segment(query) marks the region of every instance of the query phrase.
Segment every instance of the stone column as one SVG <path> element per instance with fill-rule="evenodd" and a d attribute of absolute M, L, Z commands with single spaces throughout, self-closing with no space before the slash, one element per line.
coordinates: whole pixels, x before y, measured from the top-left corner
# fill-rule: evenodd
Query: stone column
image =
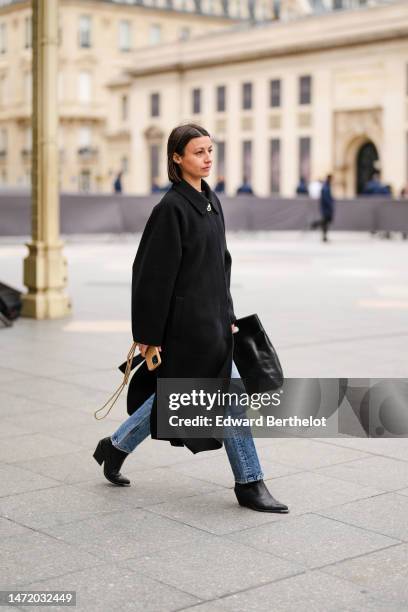
<path fill-rule="evenodd" d="M 58 128 L 57 74 L 58 68 L 58 0 L 32 0 L 33 23 L 33 115 L 32 198 L 32 240 L 28 245 L 29 253 L 24 262 L 24 282 L 29 292 L 23 296 L 23 316 L 39 319 L 64 317 L 70 313 L 71 305 L 68 297 L 64 291 L 67 280 L 67 263 L 62 253 L 63 246 L 59 234 L 58 152 L 57 136 Z"/>

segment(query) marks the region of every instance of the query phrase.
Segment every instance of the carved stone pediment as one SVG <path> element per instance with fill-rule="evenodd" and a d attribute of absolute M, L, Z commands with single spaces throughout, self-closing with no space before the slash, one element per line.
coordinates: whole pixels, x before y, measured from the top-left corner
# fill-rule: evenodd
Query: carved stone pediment
<path fill-rule="evenodd" d="M 145 129 L 144 134 L 146 140 L 150 142 L 155 141 L 162 141 L 164 137 L 164 133 L 162 129 L 157 126 L 150 126 Z"/>

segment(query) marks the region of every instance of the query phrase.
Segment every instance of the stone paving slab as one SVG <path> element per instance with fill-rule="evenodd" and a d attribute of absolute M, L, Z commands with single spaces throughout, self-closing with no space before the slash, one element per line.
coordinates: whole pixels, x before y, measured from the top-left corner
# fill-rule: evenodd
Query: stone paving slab
<path fill-rule="evenodd" d="M 403 544 L 372 552 L 359 558 L 347 560 L 323 569 L 327 573 L 350 581 L 363 588 L 367 588 L 372 592 L 376 592 L 377 598 L 389 600 L 391 610 L 404 606 L 408 610 L 408 543 Z"/>
<path fill-rule="evenodd" d="M 306 470 L 310 470 L 329 465 L 346 462 L 367 456 L 363 452 L 356 450 L 323 444 L 319 441 L 308 439 L 299 439 L 277 438 L 268 447 L 263 449 L 262 454 L 264 459 L 289 465 Z"/>
<path fill-rule="evenodd" d="M 37 473 L 52 479 L 58 483 L 71 484 L 92 480 L 93 481 L 103 478 L 102 473 L 102 469 L 94 460 L 90 460 L 93 451 L 88 448 L 79 451 L 53 456 L 51 461 L 48 457 L 13 463 L 13 466 L 20 467 L 31 472 L 34 478 Z"/>
<path fill-rule="evenodd" d="M 110 564 L 102 564 L 56 577 L 30 583 L 28 587 L 33 590 L 75 590 L 77 594 L 77 604 L 75 608 L 56 606 L 49 609 L 64 612 L 68 610 L 82 610 L 86 612 L 116 611 L 121 610 L 149 612 L 177 611 L 200 601 L 199 599 L 177 588 L 166 585 L 162 581 L 143 576 L 129 568 L 117 567 Z M 30 610 L 43 612 L 47 608 L 34 606 Z"/>
<path fill-rule="evenodd" d="M 0 402 L 1 416 L 2 418 L 13 417 L 17 415 L 26 415 L 30 416 L 36 413 L 41 412 L 46 409 L 51 410 L 56 406 L 44 399 L 36 400 L 32 398 L 21 397 L 12 393 L 6 393 L 0 387 Z M 1 435 L 5 434 L 7 430 L 3 426 L 0 430 Z"/>
<path fill-rule="evenodd" d="M 0 517 L 0 542 L 4 539 L 2 538 L 12 537 L 17 535 L 21 535 L 25 533 L 32 533 L 32 530 L 4 517 Z"/>
<path fill-rule="evenodd" d="M 31 457 L 36 458 L 64 454 L 78 450 L 78 445 L 72 442 L 60 439 L 53 436 L 41 433 L 35 433 L 16 436 L 12 439 L 3 439 L 0 448 L 0 461 L 7 463 L 12 463 L 18 461 L 26 460 Z"/>
<path fill-rule="evenodd" d="M 23 493 L 0 499 L 0 516 L 6 517 L 12 520 L 35 530 L 88 518 L 92 516 L 102 516 L 106 513 L 117 510 L 119 512 L 125 507 L 129 507 L 129 502 L 120 494 L 124 492 L 120 489 L 115 496 L 99 495 L 91 491 L 70 485 L 59 485 L 41 490 Z"/>
<path fill-rule="evenodd" d="M 45 534 L 31 531 L 33 532 L 2 539 L 1 544 L 2 554 L 0 560 L 0 590 L 10 590 L 19 585 L 32 581 L 68 573 L 75 570 L 97 565 L 99 560 L 92 555 L 78 549 L 76 550 L 67 544 Z"/>
<path fill-rule="evenodd" d="M 168 468 L 156 468 L 152 470 L 143 466 L 128 474 L 133 480 L 133 486 L 120 489 L 119 494 L 125 499 L 127 504 L 137 507 L 144 507 L 153 504 L 159 504 L 174 500 L 183 505 L 188 503 L 189 498 L 203 495 L 207 493 L 221 489 L 220 485 L 192 478 L 183 474 L 171 474 Z M 88 492 L 97 494 L 108 500 L 114 500 L 119 489 L 100 477 L 96 480 L 76 483 L 73 486 L 84 495 Z"/>
<path fill-rule="evenodd" d="M 8 384 L 11 382 L 18 386 L 18 380 L 23 379 L 26 375 L 20 370 L 15 370 L 8 368 L 0 368 L 0 389 L 3 384 Z"/>
<path fill-rule="evenodd" d="M 199 548 L 188 545 L 176 547 L 170 550 L 160 551 L 152 555 L 132 559 L 119 563 L 124 567 L 129 567 L 142 575 L 146 575 L 150 577 L 159 576 L 163 582 L 181 589 L 195 596 L 208 599 L 222 596 L 232 592 L 299 573 L 303 569 L 295 563 L 280 559 L 267 553 L 260 552 L 235 542 L 213 537 L 209 534 L 206 541 L 201 540 Z"/>
<path fill-rule="evenodd" d="M 391 491 L 396 490 L 408 485 L 408 462 L 393 459 L 379 456 L 365 457 L 367 458 L 353 460 L 341 464 L 314 470 L 320 474 L 357 483 L 365 484 L 382 489 L 384 491 Z"/>
<path fill-rule="evenodd" d="M 344 522 L 344 523 L 368 529 L 387 536 L 406 541 L 408 540 L 408 497 L 400 494 L 391 492 L 365 499 L 361 499 L 350 503 L 345 503 L 336 507 L 319 510 L 319 514 Z"/>
<path fill-rule="evenodd" d="M 270 482 L 270 487 L 275 497 L 279 499 L 288 505 L 292 514 L 296 514 L 310 512 L 341 505 L 347 502 L 363 498 L 370 498 L 380 493 L 379 489 L 324 476 L 311 472 L 304 472 L 275 479 Z"/>
<path fill-rule="evenodd" d="M 362 451 L 370 455 L 377 455 L 408 461 L 408 445 L 407 438 L 388 438 L 384 439 L 378 438 L 338 438 L 327 442 L 333 445 L 339 446 Z"/>
<path fill-rule="evenodd" d="M 54 479 L 42 475 L 36 474 L 30 471 L 16 465 L 8 465 L 0 463 L 0 498 L 11 496 L 21 493 L 58 486 L 59 482 Z"/>
<path fill-rule="evenodd" d="M 102 561 L 114 562 L 142 555 L 150 555 L 158 551 L 169 549 L 186 544 L 199 548 L 202 541 L 207 541 L 206 532 L 141 509 L 131 509 L 127 510 L 123 507 L 119 521 L 117 511 L 66 524 L 43 528 L 42 531 L 77 548 L 88 552 Z"/>
<path fill-rule="evenodd" d="M 19 380 L 18 388 L 11 383 L 5 383 L 1 386 L 1 390 L 24 398 L 39 400 L 46 398 L 48 402 L 53 403 L 59 406 L 76 410 L 86 410 L 91 416 L 94 409 L 102 406 L 108 398 L 106 391 L 100 391 L 84 386 L 65 383 L 44 377 L 34 376 Z"/>
<path fill-rule="evenodd" d="M 213 601 L 184 609 L 183 612 L 270 612 L 274 610 L 281 612 L 340 612 L 391 612 L 406 612 L 406 606 L 390 606 L 390 601 L 356 585 L 348 581 L 338 578 L 334 580 L 320 571 L 313 571 L 276 581 L 266 585 L 255 588 L 243 590 L 235 594 Z"/>
<path fill-rule="evenodd" d="M 238 505 L 236 499 L 233 488 L 227 489 L 223 488 L 218 491 L 188 498 L 181 504 L 176 500 L 144 507 L 145 509 L 171 519 L 206 531 L 212 534 L 221 535 L 262 524 L 277 521 L 284 521 L 288 515 L 281 515 L 269 513 L 254 512 Z"/>
<path fill-rule="evenodd" d="M 310 569 L 322 567 L 326 565 L 336 563 L 345 559 L 366 554 L 378 549 L 387 548 L 401 542 L 400 541 L 384 536 L 331 519 L 313 514 L 307 514 L 302 516 L 293 516 L 287 520 L 243 530 L 229 535 L 228 538 L 246 545 L 275 555 L 288 560 L 292 560 Z"/>
<path fill-rule="evenodd" d="M 44 406 L 42 410 L 32 413 L 22 413 L 12 414 L 5 418 L 4 423 L 7 427 L 12 425 L 20 427 L 21 429 L 30 433 L 41 433 L 52 434 L 57 430 L 63 429 L 68 435 L 71 429 L 79 426 L 88 427 L 92 422 L 93 417 L 81 411 L 76 411 L 62 407 L 53 404 Z M 112 420 L 108 418 L 98 422 L 98 427 L 103 428 L 107 422 L 112 429 Z"/>
<path fill-rule="evenodd" d="M 101 369 L 71 374 L 67 373 L 56 375 L 53 379 L 66 383 L 79 385 L 106 392 L 108 398 L 112 394 L 123 381 L 123 374 L 117 369 L 111 367 L 108 369 Z"/>

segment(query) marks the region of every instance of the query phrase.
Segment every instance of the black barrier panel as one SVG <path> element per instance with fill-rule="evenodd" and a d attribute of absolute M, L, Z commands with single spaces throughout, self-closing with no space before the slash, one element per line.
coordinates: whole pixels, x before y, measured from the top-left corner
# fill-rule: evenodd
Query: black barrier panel
<path fill-rule="evenodd" d="M 61 196 L 61 233 L 66 234 L 115 233 L 133 233 L 142 232 L 153 206 L 159 202 L 162 195 L 139 196 L 108 194 L 63 194 Z M 319 203 L 306 197 L 292 198 L 261 198 L 243 195 L 236 197 L 220 196 L 226 220 L 226 226 L 229 231 L 284 230 L 306 230 L 311 222 L 319 217 Z M 352 200 L 337 200 L 336 205 L 336 213 L 332 229 L 343 231 L 399 231 L 408 232 L 408 202 L 374 197 L 360 198 Z M 30 234 L 31 213 L 29 193 L 20 191 L 3 191 L 0 195 L 0 236 L 25 236 Z"/>

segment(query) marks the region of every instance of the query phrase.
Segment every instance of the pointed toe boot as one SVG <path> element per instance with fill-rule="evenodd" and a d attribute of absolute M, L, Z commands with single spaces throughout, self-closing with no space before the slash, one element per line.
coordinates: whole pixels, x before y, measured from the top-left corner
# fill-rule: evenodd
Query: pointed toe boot
<path fill-rule="evenodd" d="M 130 486 L 130 481 L 120 473 L 120 468 L 128 455 L 129 454 L 115 447 L 112 442 L 110 437 L 107 437 L 99 441 L 93 456 L 99 465 L 105 464 L 103 469 L 105 478 L 113 484 L 120 486 Z"/>
<path fill-rule="evenodd" d="M 288 507 L 274 498 L 268 490 L 263 480 L 243 484 L 235 483 L 234 491 L 240 505 L 256 511 L 276 513 L 288 513 L 289 511 Z"/>

